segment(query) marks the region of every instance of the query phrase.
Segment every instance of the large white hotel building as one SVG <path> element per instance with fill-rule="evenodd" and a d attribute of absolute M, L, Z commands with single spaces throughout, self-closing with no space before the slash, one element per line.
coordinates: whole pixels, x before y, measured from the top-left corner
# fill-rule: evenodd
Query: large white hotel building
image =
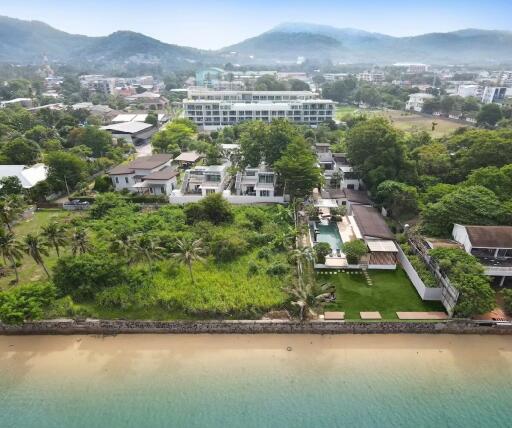
<path fill-rule="evenodd" d="M 285 118 L 293 122 L 313 125 L 317 125 L 327 120 L 332 120 L 335 112 L 335 101 L 320 99 L 315 93 L 308 91 L 215 91 L 202 88 L 190 88 L 188 92 L 188 97 L 183 102 L 185 117 L 191 120 L 204 130 L 212 130 L 250 120 L 261 120 L 267 123 L 278 118 Z"/>

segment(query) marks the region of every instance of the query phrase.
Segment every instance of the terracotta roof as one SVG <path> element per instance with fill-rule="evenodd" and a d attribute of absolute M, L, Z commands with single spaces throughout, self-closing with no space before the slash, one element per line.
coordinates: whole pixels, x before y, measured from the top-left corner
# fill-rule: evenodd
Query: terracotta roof
<path fill-rule="evenodd" d="M 361 232 L 364 237 L 373 237 L 394 240 L 394 236 L 383 218 L 375 208 L 362 205 L 353 205 L 352 210 L 354 218 Z"/>
<path fill-rule="evenodd" d="M 372 203 L 368 196 L 366 192 L 364 191 L 350 189 L 346 188 L 348 189 L 344 189 L 345 193 L 346 196 L 348 201 L 360 204 L 370 204 Z"/>
<path fill-rule="evenodd" d="M 165 168 L 159 171 L 153 173 L 147 176 L 143 177 L 143 181 L 150 180 L 169 180 L 177 176 L 179 173 L 178 171 L 168 167 Z"/>
<path fill-rule="evenodd" d="M 465 226 L 472 245 L 473 247 L 494 248 L 512 248 L 512 226 Z"/>

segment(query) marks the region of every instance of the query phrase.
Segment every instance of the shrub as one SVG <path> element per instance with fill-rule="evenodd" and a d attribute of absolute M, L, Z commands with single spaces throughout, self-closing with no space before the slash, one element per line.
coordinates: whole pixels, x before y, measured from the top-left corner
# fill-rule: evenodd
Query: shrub
<path fill-rule="evenodd" d="M 130 308 L 133 304 L 133 293 L 130 287 L 126 285 L 117 286 L 105 289 L 96 294 L 95 301 L 101 306 L 113 308 L 117 308 L 124 309 Z"/>
<path fill-rule="evenodd" d="M 217 262 L 226 262 L 231 261 L 244 254 L 247 250 L 248 245 L 246 241 L 238 236 L 223 236 L 221 235 L 214 238 L 210 245 L 211 251 L 215 258 Z"/>
<path fill-rule="evenodd" d="M 438 248 L 430 251 L 430 255 L 437 261 L 441 269 L 448 277 L 451 283 L 460 293 L 458 301 L 454 311 L 456 315 L 462 317 L 468 317 L 490 311 L 495 307 L 495 296 L 489 282 L 489 278 L 484 275 L 484 268 L 475 257 L 460 249 L 446 248 Z"/>
<path fill-rule="evenodd" d="M 247 272 L 248 276 L 253 276 L 259 273 L 259 267 L 257 263 L 253 261 L 251 261 L 248 263 L 248 267 Z"/>
<path fill-rule="evenodd" d="M 327 255 L 331 254 L 332 250 L 330 245 L 327 243 L 323 242 L 319 242 L 314 246 L 314 250 L 316 258 L 317 263 L 322 264 L 324 264 Z"/>
<path fill-rule="evenodd" d="M 203 220 L 209 221 L 216 225 L 223 223 L 228 223 L 232 221 L 234 216 L 231 206 L 222 196 L 220 193 L 215 193 L 207 196 L 197 203 L 186 205 L 184 209 L 188 224 L 193 224 L 198 221 Z"/>
<path fill-rule="evenodd" d="M 364 241 L 360 240 L 348 241 L 350 242 L 343 243 L 342 248 L 343 253 L 347 256 L 347 262 L 350 264 L 357 264 L 360 260 L 368 251 L 367 247 Z"/>
<path fill-rule="evenodd" d="M 512 315 L 512 289 L 505 289 L 503 292 L 503 298 L 505 311 L 510 315 Z"/>
<path fill-rule="evenodd" d="M 77 257 L 69 256 L 60 258 L 57 263 L 54 269 L 54 282 L 61 296 L 70 295 L 77 300 L 90 299 L 94 298 L 95 293 L 105 288 L 121 284 L 128 279 L 117 257 L 106 254 L 98 253 L 96 254 L 84 254 Z"/>
<path fill-rule="evenodd" d="M 97 196 L 89 211 L 91 218 L 95 219 L 99 219 L 107 215 L 107 214 L 111 209 L 127 205 L 126 201 L 123 197 L 116 193 L 105 193 Z"/>
<path fill-rule="evenodd" d="M 50 305 L 54 301 L 56 293 L 55 287 L 50 283 L 35 283 L 20 286 L 0 293 L 0 321 L 7 324 L 20 324 L 27 320 L 33 320 L 42 318 L 44 313 L 44 309 Z"/>
<path fill-rule="evenodd" d="M 262 248 L 258 251 L 257 256 L 260 259 L 269 261 L 272 256 L 273 252 L 271 248 L 267 246 Z"/>
<path fill-rule="evenodd" d="M 97 192 L 103 193 L 112 191 L 113 189 L 112 183 L 110 177 L 107 175 L 103 175 L 96 178 L 94 184 L 94 190 Z"/>
<path fill-rule="evenodd" d="M 267 268 L 266 272 L 268 275 L 275 276 L 280 276 L 284 275 L 288 272 L 289 268 L 285 263 L 280 262 L 276 262 Z"/>

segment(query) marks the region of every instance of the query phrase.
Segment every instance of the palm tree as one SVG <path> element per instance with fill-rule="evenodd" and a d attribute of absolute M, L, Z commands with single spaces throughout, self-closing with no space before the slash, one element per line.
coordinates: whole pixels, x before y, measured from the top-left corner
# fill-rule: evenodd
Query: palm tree
<path fill-rule="evenodd" d="M 302 247 L 294 249 L 290 253 L 291 257 L 296 260 L 297 264 L 298 275 L 302 276 L 304 273 L 304 264 L 308 265 L 314 261 L 314 255 L 313 251 L 311 247 Z"/>
<path fill-rule="evenodd" d="M 47 244 L 41 235 L 28 234 L 24 239 L 25 252 L 31 257 L 33 258 L 36 263 L 42 267 L 49 278 L 51 277 L 44 263 L 43 256 L 48 256 Z"/>
<path fill-rule="evenodd" d="M 326 300 L 330 296 L 334 289 L 333 284 L 326 283 L 319 285 L 312 281 L 304 281 L 300 278 L 291 288 L 285 288 L 285 291 L 289 293 L 293 299 L 292 304 L 299 307 L 299 315 L 301 322 L 305 319 L 307 314 L 314 316 L 316 315 L 315 309 L 321 302 Z"/>
<path fill-rule="evenodd" d="M 56 222 L 51 223 L 42 227 L 42 235 L 54 248 L 58 257 L 60 258 L 59 248 L 63 246 L 67 243 L 67 239 L 66 228 L 62 225 L 61 225 Z"/>
<path fill-rule="evenodd" d="M 129 231 L 123 230 L 114 236 L 111 242 L 110 246 L 112 251 L 126 258 L 128 264 L 130 264 L 133 258 L 134 238 Z"/>
<path fill-rule="evenodd" d="M 12 231 L 11 223 L 17 219 L 23 210 L 23 202 L 21 197 L 16 196 L 12 196 L 1 199 L 3 200 L 0 203 L 0 220 L 7 228 L 11 233 Z"/>
<path fill-rule="evenodd" d="M 149 236 L 144 234 L 139 234 L 133 242 L 135 243 L 133 247 L 135 255 L 139 255 L 143 257 L 147 260 L 149 266 L 150 276 L 153 277 L 153 259 L 156 258 L 157 259 L 162 257 L 162 252 L 164 249 L 160 246 L 158 244 L 155 238 Z"/>
<path fill-rule="evenodd" d="M 78 254 L 83 254 L 90 250 L 90 245 L 86 230 L 82 228 L 77 228 L 72 232 L 71 243 L 71 248 L 73 256 L 75 256 Z"/>
<path fill-rule="evenodd" d="M 23 257 L 23 244 L 18 241 L 13 233 L 4 229 L 0 229 L 0 251 L 4 260 L 7 259 L 10 261 L 15 272 L 16 279 L 16 283 L 19 283 L 19 276 L 17 266 L 18 261 Z"/>
<path fill-rule="evenodd" d="M 177 258 L 180 262 L 188 266 L 189 271 L 192 283 L 196 283 L 195 282 L 192 269 L 192 263 L 195 261 L 199 261 L 204 259 L 200 256 L 204 253 L 204 250 L 201 239 L 194 240 L 190 238 L 187 239 L 177 240 L 178 252 L 174 253 L 173 257 Z"/>

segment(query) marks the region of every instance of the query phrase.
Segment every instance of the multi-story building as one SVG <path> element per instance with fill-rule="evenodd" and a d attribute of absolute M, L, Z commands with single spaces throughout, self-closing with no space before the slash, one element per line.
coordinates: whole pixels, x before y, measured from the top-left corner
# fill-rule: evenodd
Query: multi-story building
<path fill-rule="evenodd" d="M 319 99 L 316 94 L 309 91 L 211 91 L 198 88 L 188 90 L 188 98 L 183 101 L 185 116 L 194 122 L 204 130 L 212 130 L 250 120 L 259 120 L 267 122 L 280 118 L 289 120 L 296 123 L 302 123 L 312 125 L 317 125 L 327 120 L 332 120 L 335 109 L 335 104 L 332 100 Z"/>
<path fill-rule="evenodd" d="M 452 232 L 453 238 L 463 246 L 466 252 L 476 257 L 484 267 L 486 275 L 493 277 L 499 285 L 504 285 L 505 281 L 512 276 L 512 226 L 472 226 L 455 224 Z"/>
<path fill-rule="evenodd" d="M 425 100 L 434 98 L 433 94 L 421 93 L 410 94 L 409 99 L 406 103 L 406 110 L 411 110 L 415 111 L 420 112 L 422 111 Z"/>
<path fill-rule="evenodd" d="M 235 183 L 235 191 L 236 195 L 242 195 L 258 197 L 275 197 L 275 188 L 277 177 L 275 173 L 266 167 L 267 166 L 263 164 L 256 168 L 247 168 L 242 172 L 237 172 Z"/>
<path fill-rule="evenodd" d="M 459 85 L 457 89 L 457 95 L 464 98 L 469 97 L 478 97 L 482 95 L 482 90 L 480 86 L 479 85 L 471 84 L 462 84 L 464 85 Z"/>
<path fill-rule="evenodd" d="M 127 164 L 121 164 L 112 169 L 108 173 L 117 192 L 127 188 L 130 192 L 145 193 L 156 195 L 170 195 L 177 185 L 177 181 L 178 171 L 171 167 L 172 156 L 165 154 L 154 155 L 141 157 Z"/>
<path fill-rule="evenodd" d="M 496 87 L 486 86 L 483 92 L 481 101 L 485 104 L 489 104 L 498 102 L 502 102 L 505 98 L 507 93 L 507 87 Z"/>
<path fill-rule="evenodd" d="M 361 81 L 364 81 L 372 83 L 380 83 L 384 82 L 385 78 L 385 76 L 383 72 L 375 71 L 367 71 L 360 73 L 357 75 L 357 79 Z"/>

